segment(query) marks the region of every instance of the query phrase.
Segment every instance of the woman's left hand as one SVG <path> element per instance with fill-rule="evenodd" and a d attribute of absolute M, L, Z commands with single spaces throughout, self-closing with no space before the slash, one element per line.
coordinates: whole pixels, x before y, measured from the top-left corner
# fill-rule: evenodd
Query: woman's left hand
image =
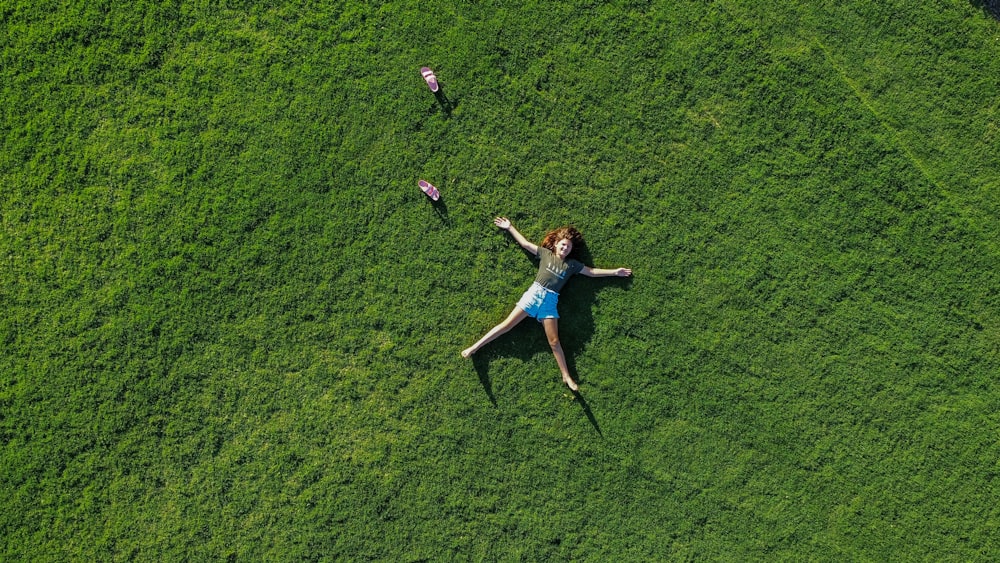
<path fill-rule="evenodd" d="M 627 277 L 631 276 L 632 272 L 632 270 L 627 268 L 619 268 L 615 271 L 615 275 L 619 277 Z"/>

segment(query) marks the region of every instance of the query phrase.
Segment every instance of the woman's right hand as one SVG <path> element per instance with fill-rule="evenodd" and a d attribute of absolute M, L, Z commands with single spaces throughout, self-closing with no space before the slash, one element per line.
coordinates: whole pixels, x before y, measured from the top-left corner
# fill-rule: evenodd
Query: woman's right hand
<path fill-rule="evenodd" d="M 504 217 L 498 217 L 494 219 L 494 224 L 498 227 L 504 230 L 508 230 L 512 227 L 510 220 Z"/>

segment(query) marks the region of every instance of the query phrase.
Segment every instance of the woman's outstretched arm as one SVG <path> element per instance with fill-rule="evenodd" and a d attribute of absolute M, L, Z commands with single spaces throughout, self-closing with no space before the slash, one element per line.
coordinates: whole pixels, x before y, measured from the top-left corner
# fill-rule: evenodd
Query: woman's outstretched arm
<path fill-rule="evenodd" d="M 605 269 L 591 268 L 585 266 L 581 271 L 582 274 L 590 277 L 609 277 L 613 276 L 622 277 L 626 277 L 631 276 L 632 270 L 627 268 Z"/>
<path fill-rule="evenodd" d="M 509 232 L 518 243 L 522 247 L 533 255 L 538 256 L 538 247 L 525 238 L 513 225 L 507 217 L 498 217 L 494 219 L 494 224 L 498 227 Z"/>

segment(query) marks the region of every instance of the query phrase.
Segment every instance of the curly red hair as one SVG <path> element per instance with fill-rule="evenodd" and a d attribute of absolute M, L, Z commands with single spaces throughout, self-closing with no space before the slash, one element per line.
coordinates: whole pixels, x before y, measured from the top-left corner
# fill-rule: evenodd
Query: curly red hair
<path fill-rule="evenodd" d="M 569 257 L 575 257 L 577 251 L 584 243 L 582 234 L 573 226 L 563 226 L 548 232 L 542 241 L 541 246 L 555 252 L 555 246 L 561 239 L 568 239 L 572 242 L 573 246 L 571 251 Z"/>

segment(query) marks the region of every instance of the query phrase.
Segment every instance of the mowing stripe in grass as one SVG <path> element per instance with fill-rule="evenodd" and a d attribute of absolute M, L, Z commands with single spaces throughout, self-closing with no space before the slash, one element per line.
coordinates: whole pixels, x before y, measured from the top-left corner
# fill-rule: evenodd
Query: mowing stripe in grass
<path fill-rule="evenodd" d="M 897 130 L 877 111 L 871 98 L 865 93 L 857 82 L 850 77 L 845 69 L 837 63 L 833 55 L 827 47 L 815 34 L 811 39 L 821 50 L 832 69 L 854 93 L 863 105 L 890 135 L 896 146 L 900 148 L 914 166 L 926 180 L 936 187 L 941 195 L 947 195 L 948 191 L 928 170 L 926 165 L 918 158 L 904 141 Z"/>

